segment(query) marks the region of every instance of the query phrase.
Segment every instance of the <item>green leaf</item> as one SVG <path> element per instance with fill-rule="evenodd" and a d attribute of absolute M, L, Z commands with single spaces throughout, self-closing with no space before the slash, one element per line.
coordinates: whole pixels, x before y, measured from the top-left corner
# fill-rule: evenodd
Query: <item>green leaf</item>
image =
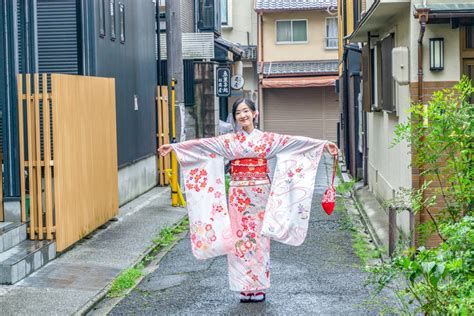
<path fill-rule="evenodd" d="M 434 262 L 425 262 L 421 263 L 421 264 L 423 272 L 427 274 L 431 273 L 431 272 L 436 265 L 436 263 Z"/>

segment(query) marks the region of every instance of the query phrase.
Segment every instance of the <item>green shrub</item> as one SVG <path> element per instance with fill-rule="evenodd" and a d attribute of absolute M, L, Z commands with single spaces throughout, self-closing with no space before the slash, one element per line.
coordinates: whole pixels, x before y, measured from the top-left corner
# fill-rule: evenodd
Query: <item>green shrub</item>
<path fill-rule="evenodd" d="M 416 250 L 410 249 L 402 252 L 390 262 L 367 268 L 372 273 L 370 282 L 377 285 L 377 293 L 394 282 L 399 282 L 403 280 L 405 286 L 395 291 L 404 308 L 396 312 L 409 314 L 419 312 L 436 315 L 468 315 L 474 313 L 474 217 L 466 217 L 457 223 L 445 223 L 440 225 L 441 231 L 447 239 L 437 247 L 432 249 L 420 248 Z"/>

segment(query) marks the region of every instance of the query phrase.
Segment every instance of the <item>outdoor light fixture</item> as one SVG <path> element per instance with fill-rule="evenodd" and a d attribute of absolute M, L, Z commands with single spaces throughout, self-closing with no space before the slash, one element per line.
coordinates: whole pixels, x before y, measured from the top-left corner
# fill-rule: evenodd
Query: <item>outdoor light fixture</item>
<path fill-rule="evenodd" d="M 431 38 L 430 41 L 430 47 L 429 45 L 430 53 L 430 70 L 433 71 L 440 71 L 444 69 L 444 38 Z"/>

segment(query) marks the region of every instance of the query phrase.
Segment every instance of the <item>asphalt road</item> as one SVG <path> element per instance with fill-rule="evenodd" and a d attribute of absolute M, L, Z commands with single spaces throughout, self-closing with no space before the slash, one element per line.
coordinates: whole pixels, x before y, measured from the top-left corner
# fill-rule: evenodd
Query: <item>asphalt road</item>
<path fill-rule="evenodd" d="M 352 249 L 351 234 L 340 226 L 341 213 L 335 213 L 331 216 L 326 215 L 320 205 L 322 193 L 327 185 L 325 164 L 321 163 L 317 178 L 316 193 L 313 200 L 309 231 L 305 243 L 299 247 L 293 247 L 273 242 L 271 246 L 271 276 L 272 286 L 267 292 L 267 300 L 263 303 L 239 303 L 238 293 L 230 291 L 228 287 L 226 257 L 220 257 L 203 261 L 196 260 L 192 255 L 188 236 L 181 240 L 162 260 L 158 269 L 149 275 L 124 299 L 111 311 L 111 315 L 127 315 L 156 314 L 163 315 L 178 314 L 195 315 L 199 314 L 254 315 L 270 314 L 291 315 L 317 314 L 322 315 L 360 315 L 377 314 L 376 310 L 368 310 L 364 303 L 369 297 L 368 289 L 364 286 L 367 276 L 359 267 L 360 261 Z"/>

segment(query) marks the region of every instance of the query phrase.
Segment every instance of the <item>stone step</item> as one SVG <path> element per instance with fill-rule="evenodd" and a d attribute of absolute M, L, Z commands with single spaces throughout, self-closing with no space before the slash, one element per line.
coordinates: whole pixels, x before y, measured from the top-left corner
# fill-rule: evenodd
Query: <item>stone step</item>
<path fill-rule="evenodd" d="M 27 234 L 27 223 L 20 223 L 2 222 L 0 226 L 0 253 L 8 250 L 22 242 L 26 240 Z"/>
<path fill-rule="evenodd" d="M 0 284 L 14 284 L 33 272 L 37 270 L 55 258 L 56 254 L 56 245 L 54 241 L 25 240 L 16 246 L 0 254 Z"/>

